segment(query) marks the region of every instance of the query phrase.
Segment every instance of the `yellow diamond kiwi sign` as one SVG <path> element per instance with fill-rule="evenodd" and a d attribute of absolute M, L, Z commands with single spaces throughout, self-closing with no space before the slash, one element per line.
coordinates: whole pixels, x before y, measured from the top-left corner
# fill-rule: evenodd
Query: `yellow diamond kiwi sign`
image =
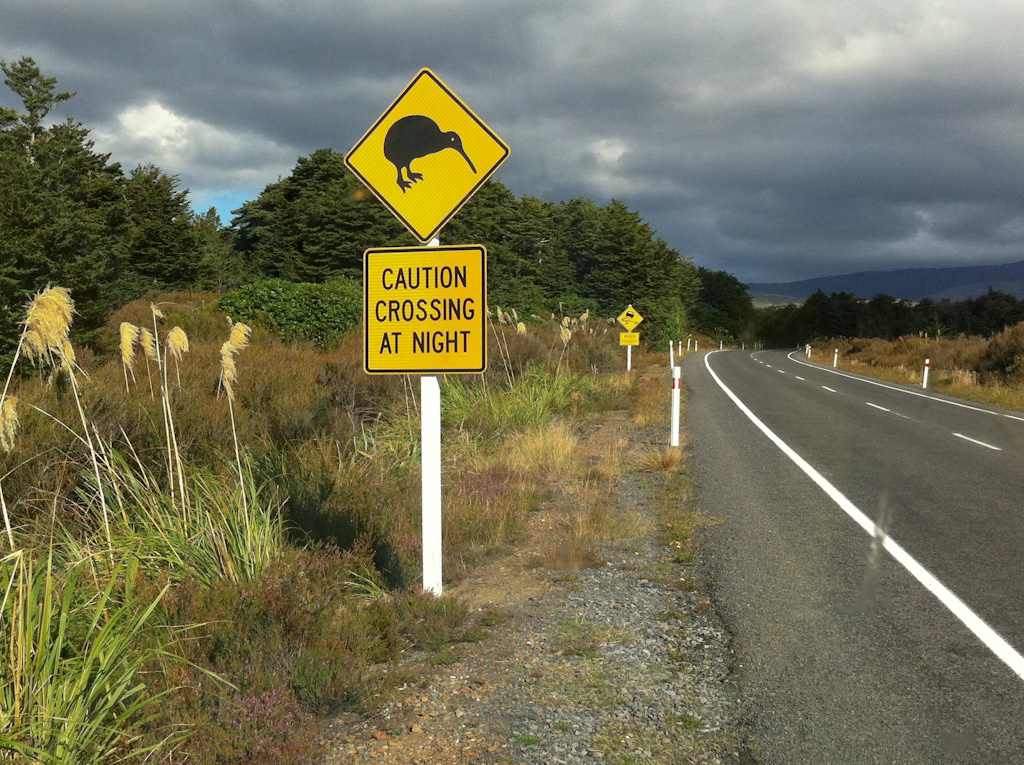
<path fill-rule="evenodd" d="M 478 245 L 426 248 L 389 248 L 369 249 L 364 254 L 364 369 L 369 374 L 483 373 L 486 368 L 486 249 Z"/>
<path fill-rule="evenodd" d="M 429 69 L 423 68 L 345 158 L 346 165 L 421 242 L 428 243 L 509 156 L 509 147 L 481 120 Z"/>

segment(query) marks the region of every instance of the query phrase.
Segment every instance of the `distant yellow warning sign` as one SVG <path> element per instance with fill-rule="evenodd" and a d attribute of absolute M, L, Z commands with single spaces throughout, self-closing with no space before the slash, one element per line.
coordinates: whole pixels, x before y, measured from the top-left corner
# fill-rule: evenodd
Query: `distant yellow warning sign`
<path fill-rule="evenodd" d="M 620 346 L 638 346 L 640 341 L 640 333 L 634 332 L 622 332 L 620 335 Z"/>
<path fill-rule="evenodd" d="M 619 322 L 630 334 L 644 319 L 630 304 L 624 312 L 617 317 Z"/>
<path fill-rule="evenodd" d="M 423 69 L 345 157 L 346 165 L 396 216 L 422 242 L 429 242 L 509 155 L 509 147 L 482 121 L 429 69 Z"/>
<path fill-rule="evenodd" d="M 486 325 L 486 249 L 478 245 L 440 247 L 367 249 L 364 254 L 364 370 L 370 374 L 483 373 L 487 362 Z"/>

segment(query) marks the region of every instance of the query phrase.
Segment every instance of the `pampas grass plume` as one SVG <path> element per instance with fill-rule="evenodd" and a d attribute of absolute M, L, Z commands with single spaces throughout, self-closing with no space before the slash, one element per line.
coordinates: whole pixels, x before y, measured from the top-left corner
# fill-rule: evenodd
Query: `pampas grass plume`
<path fill-rule="evenodd" d="M 12 396 L 8 396 L 3 402 L 0 408 L 0 449 L 6 452 L 12 451 L 14 447 L 16 434 L 18 430 L 19 424 L 18 414 L 16 409 L 18 401 L 16 397 Z"/>
<path fill-rule="evenodd" d="M 248 339 L 252 328 L 242 323 L 236 323 L 232 327 L 229 339 L 221 346 L 221 377 L 224 388 L 229 400 L 234 401 L 233 384 L 237 378 L 237 372 L 234 360 L 234 354 L 248 345 Z"/>
<path fill-rule="evenodd" d="M 151 360 L 157 360 L 157 354 L 155 340 L 151 332 L 145 328 L 139 328 L 139 342 L 142 347 L 146 357 Z"/>
<path fill-rule="evenodd" d="M 189 352 L 189 343 L 187 335 L 181 328 L 176 326 L 170 330 L 167 336 L 166 344 L 168 352 L 174 359 L 179 360 L 183 353 Z"/>
<path fill-rule="evenodd" d="M 51 287 L 36 295 L 29 303 L 25 324 L 26 329 L 24 342 L 27 354 L 34 359 L 39 359 L 45 354 L 55 354 L 62 358 L 74 311 L 74 303 L 67 288 Z"/>
<path fill-rule="evenodd" d="M 151 303 L 151 309 L 152 313 L 155 318 L 164 318 L 164 314 L 162 312 L 155 304 Z"/>
<path fill-rule="evenodd" d="M 526 335 L 527 333 L 526 325 L 522 322 L 519 322 L 516 326 L 516 330 L 518 334 L 522 335 Z"/>
<path fill-rule="evenodd" d="M 119 328 L 120 338 L 119 347 L 123 364 L 130 369 L 133 367 L 135 356 L 134 344 L 139 334 L 139 328 L 129 322 L 122 322 Z"/>
<path fill-rule="evenodd" d="M 228 342 L 230 343 L 235 352 L 244 348 L 248 345 L 249 337 L 251 330 L 249 326 L 243 323 L 235 323 L 232 327 Z"/>

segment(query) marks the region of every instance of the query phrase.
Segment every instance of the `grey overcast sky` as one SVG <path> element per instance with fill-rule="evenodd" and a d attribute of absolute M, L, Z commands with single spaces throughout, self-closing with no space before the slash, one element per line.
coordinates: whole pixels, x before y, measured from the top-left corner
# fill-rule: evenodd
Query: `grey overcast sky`
<path fill-rule="evenodd" d="M 92 130 L 97 146 L 128 168 L 148 161 L 179 177 L 199 212 L 214 204 L 224 214 L 291 170 L 298 157 L 327 146 L 345 154 L 422 67 L 429 67 L 511 146 L 512 155 L 495 176 L 516 192 L 555 201 L 584 195 L 602 203 L 618 198 L 642 215 L 668 244 L 707 268 L 728 270 L 746 281 L 778 281 L 861 270 L 1011 262 L 1024 259 L 1024 4 L 1015 0 L 276 0 L 5 0 L 0 15 L 0 57 L 9 61 L 28 55 L 76 96 L 65 109 Z M 15 107 L 14 95 L 2 88 L 0 102 Z"/>

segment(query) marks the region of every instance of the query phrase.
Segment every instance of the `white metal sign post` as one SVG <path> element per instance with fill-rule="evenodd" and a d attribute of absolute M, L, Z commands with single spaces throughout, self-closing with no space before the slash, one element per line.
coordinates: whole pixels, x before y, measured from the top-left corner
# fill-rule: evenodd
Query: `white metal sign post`
<path fill-rule="evenodd" d="M 441 408 L 439 382 L 437 376 L 421 376 L 421 469 L 423 568 L 422 574 L 423 590 L 438 595 L 442 595 L 442 530 L 441 443 Z M 439 247 L 439 238 L 435 237 L 428 243 L 427 247 Z"/>

